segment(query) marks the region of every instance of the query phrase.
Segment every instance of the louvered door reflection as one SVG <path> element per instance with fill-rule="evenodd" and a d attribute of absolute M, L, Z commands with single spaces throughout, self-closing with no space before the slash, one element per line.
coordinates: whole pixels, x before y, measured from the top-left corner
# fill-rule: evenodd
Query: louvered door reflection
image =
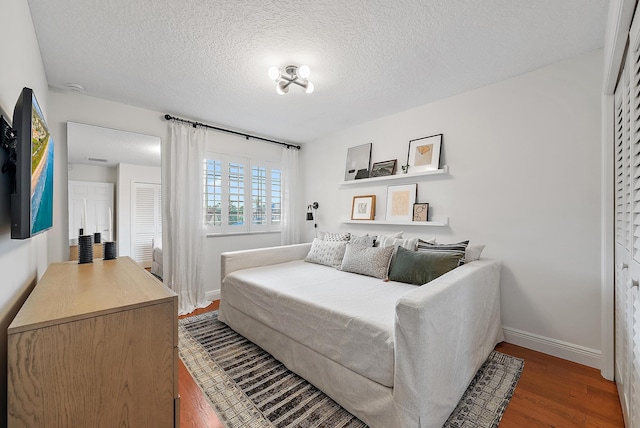
<path fill-rule="evenodd" d="M 154 243 L 158 244 L 161 240 L 161 214 L 160 185 L 145 183 L 133 183 L 132 196 L 132 222 L 131 229 L 132 233 L 131 244 L 131 252 L 133 259 L 144 267 L 150 267 L 152 263 L 152 258 Z"/>

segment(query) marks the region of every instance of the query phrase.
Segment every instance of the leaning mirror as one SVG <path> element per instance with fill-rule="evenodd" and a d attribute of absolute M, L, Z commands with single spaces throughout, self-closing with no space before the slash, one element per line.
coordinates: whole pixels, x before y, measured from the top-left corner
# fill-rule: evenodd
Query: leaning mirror
<path fill-rule="evenodd" d="M 102 241 L 111 240 L 116 241 L 118 256 L 130 256 L 145 268 L 153 268 L 155 259 L 159 265 L 154 272 L 161 277 L 162 218 L 161 201 L 161 141 L 159 137 L 73 122 L 67 122 L 67 131 L 69 171 L 68 176 L 69 229 L 70 261 L 77 258 L 77 239 L 81 228 L 84 233 L 93 235 Z M 102 244 L 94 242 L 94 258 L 102 258 Z"/>

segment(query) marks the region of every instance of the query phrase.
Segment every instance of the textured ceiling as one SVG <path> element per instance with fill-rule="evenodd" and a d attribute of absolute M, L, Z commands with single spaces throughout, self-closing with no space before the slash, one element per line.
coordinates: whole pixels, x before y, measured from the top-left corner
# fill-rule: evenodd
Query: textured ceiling
<path fill-rule="evenodd" d="M 292 142 L 307 142 L 329 133 L 511 77 L 603 46 L 609 0 L 282 0 L 276 1 L 152 0 L 29 0 L 30 6 L 49 84 L 63 89 L 68 82 L 84 85 L 86 94 Z M 315 92 L 309 96 L 296 86 L 287 95 L 276 95 L 274 82 L 266 76 L 269 65 L 309 64 Z"/>

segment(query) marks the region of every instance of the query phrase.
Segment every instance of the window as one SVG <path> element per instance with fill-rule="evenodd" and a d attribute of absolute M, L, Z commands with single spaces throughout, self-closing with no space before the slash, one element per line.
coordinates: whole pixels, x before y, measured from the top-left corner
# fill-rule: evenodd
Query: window
<path fill-rule="evenodd" d="M 272 162 L 211 153 L 205 161 L 204 180 L 205 225 L 208 233 L 244 233 L 260 231 L 279 231 L 281 223 L 281 207 L 282 203 L 281 186 L 282 173 L 277 164 Z"/>

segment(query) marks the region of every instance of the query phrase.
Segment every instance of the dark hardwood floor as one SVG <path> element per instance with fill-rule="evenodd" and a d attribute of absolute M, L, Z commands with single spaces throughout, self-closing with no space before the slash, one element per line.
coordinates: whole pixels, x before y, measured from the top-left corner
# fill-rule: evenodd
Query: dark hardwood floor
<path fill-rule="evenodd" d="M 514 394 L 500 424 L 500 428 L 551 427 L 624 427 L 622 413 L 615 384 L 602 378 L 598 370 L 507 343 L 497 345 L 496 350 L 525 360 L 525 367 Z M 205 396 L 194 381 L 183 363 L 179 360 L 180 422 L 182 428 L 219 428 L 223 427 Z M 220 301 L 215 301 L 207 308 L 194 311 L 190 316 L 218 309 Z"/>

